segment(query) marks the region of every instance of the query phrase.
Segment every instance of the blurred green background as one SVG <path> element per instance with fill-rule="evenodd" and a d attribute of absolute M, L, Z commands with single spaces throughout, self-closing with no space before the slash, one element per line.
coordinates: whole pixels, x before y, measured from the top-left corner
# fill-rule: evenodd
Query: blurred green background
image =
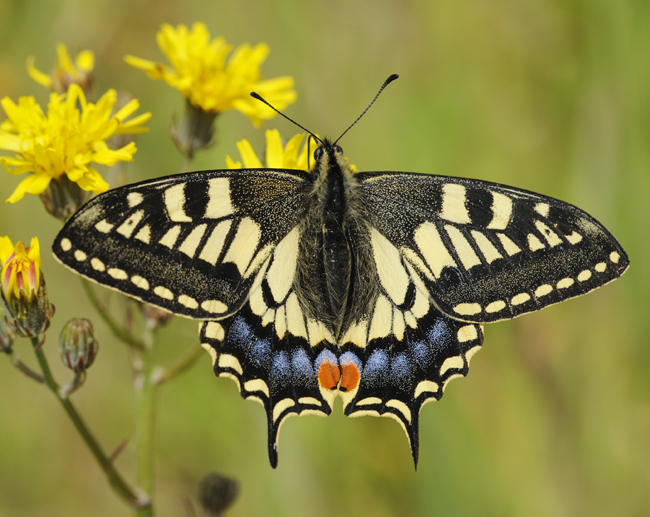
<path fill-rule="evenodd" d="M 241 482 L 241 497 L 228 516 L 305 516 L 392 515 L 635 516 L 650 515 L 650 297 L 648 209 L 650 169 L 650 5 L 647 0 L 466 0 L 461 2 L 414 0 L 251 1 L 1 0 L 0 5 L 0 97 L 34 96 L 45 105 L 48 93 L 25 74 L 25 59 L 34 54 L 38 69 L 49 71 L 59 40 L 72 51 L 89 48 L 96 53 L 96 91 L 100 94 L 110 88 L 131 92 L 153 116 L 150 132 L 138 137 L 135 161 L 128 166 L 130 182 L 180 172 L 181 159 L 167 136 L 171 117 L 183 112 L 180 94 L 123 63 L 125 53 L 164 62 L 154 38 L 161 23 L 205 22 L 213 35 L 223 35 L 231 44 L 267 42 L 272 50 L 263 70 L 266 76 L 293 75 L 299 100 L 285 112 L 320 135 L 337 136 L 362 111 L 389 73 L 402 75 L 342 143 L 351 162 L 363 170 L 404 170 L 463 176 L 506 183 L 569 201 L 595 216 L 615 234 L 631 256 L 632 268 L 622 279 L 586 296 L 513 321 L 486 326 L 485 349 L 474 358 L 469 378 L 452 382 L 443 400 L 422 409 L 420 464 L 416 473 L 402 429 L 391 419 L 342 417 L 339 402 L 332 417 L 289 419 L 280 436 L 278 470 L 267 465 L 265 416 L 261 406 L 241 399 L 232 380 L 214 378 L 207 355 L 185 376 L 160 390 L 156 447 L 158 516 L 184 515 L 185 498 L 194 498 L 200 477 L 214 470 L 233 476 Z M 125 516 L 133 514 L 114 495 L 52 394 L 20 374 L 0 355 L 0 516 Z M 43 250 L 43 268 L 57 312 L 45 348 L 59 382 L 70 379 L 57 356 L 58 329 L 73 315 L 94 320 L 102 347 L 84 388 L 72 397 L 107 451 L 133 434 L 134 405 L 129 352 L 110 335 L 86 302 L 77 277 L 56 263 L 47 250 L 61 225 L 46 213 L 36 196 L 29 196 L 15 205 L 0 204 L 0 234 L 27 242 L 37 234 Z M 227 112 L 218 121 L 218 146 L 197 156 L 194 169 L 224 168 L 226 154 L 236 155 L 235 141 L 247 137 L 260 152 L 264 135 L 239 113 Z M 162 362 L 167 362 L 197 340 L 195 322 L 176 319 L 158 335 Z M 0 197 L 7 198 L 20 180 L 0 170 Z M 272 120 L 264 125 L 290 137 L 296 130 L 284 120 Z M 121 471 L 131 477 L 131 445 L 117 461 Z M 33 365 L 29 342 L 23 339 L 14 349 Z"/>

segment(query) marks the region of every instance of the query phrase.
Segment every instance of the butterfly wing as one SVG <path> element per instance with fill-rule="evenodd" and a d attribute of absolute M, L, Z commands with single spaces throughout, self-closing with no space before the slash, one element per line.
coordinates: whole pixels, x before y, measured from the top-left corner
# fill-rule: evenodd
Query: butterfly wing
<path fill-rule="evenodd" d="M 629 263 L 627 255 L 610 233 L 587 213 L 558 200 L 488 182 L 409 173 L 359 173 L 361 211 L 366 214 L 370 225 L 356 244 L 357 262 L 367 265 L 358 275 L 356 296 L 351 305 L 355 306 L 378 279 L 379 289 L 363 313 L 354 313 L 345 321 L 342 332 L 340 361 L 344 374 L 346 360 L 358 377 L 343 379 L 341 385 L 353 388 L 342 394 L 346 416 L 378 415 L 395 418 L 407 433 L 416 465 L 418 454 L 418 418 L 422 405 L 431 400 L 439 400 L 448 381 L 468 372 L 469 360 L 482 344 L 483 334 L 480 323 L 509 318 L 588 292 L 622 275 Z"/>
<path fill-rule="evenodd" d="M 62 263 L 87 278 L 179 315 L 199 319 L 219 319 L 235 313 L 245 302 L 257 273 L 280 240 L 296 225 L 304 200 L 307 175 L 298 171 L 240 169 L 183 174 L 114 189 L 94 198 L 68 221 L 53 243 L 53 252 Z"/>
<path fill-rule="evenodd" d="M 368 310 L 364 313 L 351 313 L 344 323 L 340 341 L 340 363 L 343 376 L 339 387 L 345 414 L 353 417 L 366 415 L 390 417 L 398 421 L 408 436 L 414 460 L 417 466 L 419 446 L 418 431 L 420 410 L 425 403 L 440 399 L 449 381 L 468 374 L 470 358 L 482 347 L 483 331 L 481 325 L 459 321 L 448 317 L 437 309 L 420 274 L 400 253 L 393 243 L 379 232 L 373 221 L 367 235 L 368 241 L 357 246 L 357 262 L 365 262 L 364 270 L 357 270 L 356 288 L 352 305 L 360 304 L 374 284 L 378 288 L 374 297 L 366 303 Z M 366 250 L 370 251 L 370 257 L 359 257 Z"/>
<path fill-rule="evenodd" d="M 260 402 L 267 413 L 269 458 L 273 468 L 277 465 L 277 443 L 281 424 L 290 416 L 309 414 L 330 415 L 335 394 L 338 367 L 332 331 L 326 324 L 305 312 L 297 294 L 300 286 L 297 279 L 298 255 L 301 232 L 296 226 L 278 245 L 257 274 L 247 302 L 236 315 L 221 321 L 203 322 L 200 327 L 201 344 L 212 354 L 215 374 L 231 378 L 238 384 L 242 397 Z"/>
<path fill-rule="evenodd" d="M 395 245 L 404 259 L 419 273 L 437 308 L 452 318 L 481 323 L 509 319 L 588 292 L 620 277 L 629 265 L 629 259 L 617 240 L 593 217 L 570 204 L 531 192 L 488 182 L 422 174 L 394 173 L 365 173 L 360 176 L 364 200 L 372 207 L 376 229 Z"/>

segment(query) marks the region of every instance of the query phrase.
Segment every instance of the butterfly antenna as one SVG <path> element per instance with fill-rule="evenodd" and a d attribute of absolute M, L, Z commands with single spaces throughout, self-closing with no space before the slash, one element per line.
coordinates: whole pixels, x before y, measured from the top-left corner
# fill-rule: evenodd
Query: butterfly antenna
<path fill-rule="evenodd" d="M 262 102 L 268 106 L 280 115 L 292 123 L 306 132 L 312 137 L 323 145 L 324 145 L 322 141 L 318 137 L 301 125 L 277 109 L 273 106 L 256 92 L 251 92 L 250 95 L 254 98 Z"/>
<path fill-rule="evenodd" d="M 388 77 L 381 87 L 376 95 L 368 106 L 354 122 L 344 131 L 334 143 L 334 146 L 359 120 L 361 119 L 374 103 L 382 92 L 388 85 L 400 76 L 397 74 L 393 74 Z"/>

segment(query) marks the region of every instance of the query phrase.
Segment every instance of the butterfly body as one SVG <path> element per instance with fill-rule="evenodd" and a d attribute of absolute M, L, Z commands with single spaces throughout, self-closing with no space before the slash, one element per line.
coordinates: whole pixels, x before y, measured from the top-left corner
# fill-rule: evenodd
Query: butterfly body
<path fill-rule="evenodd" d="M 519 189 L 477 180 L 399 172 L 352 172 L 339 146 L 326 141 L 315 153 L 316 164 L 310 172 L 279 169 L 218 170 L 177 175 L 115 189 L 93 199 L 68 221 L 52 246 L 55 256 L 71 269 L 95 281 L 175 313 L 201 321 L 199 331 L 202 345 L 211 353 L 215 374 L 235 380 L 243 398 L 259 401 L 267 413 L 270 464 L 276 466 L 278 431 L 287 417 L 305 414 L 330 415 L 335 396 L 342 396 L 344 413 L 349 416 L 386 416 L 397 420 L 407 433 L 415 462 L 418 456 L 418 416 L 424 403 L 440 399 L 449 380 L 467 374 L 471 357 L 483 344 L 483 323 L 511 318 L 593 290 L 621 275 L 630 264 L 626 254 L 611 234 L 591 216 L 567 203 Z"/>

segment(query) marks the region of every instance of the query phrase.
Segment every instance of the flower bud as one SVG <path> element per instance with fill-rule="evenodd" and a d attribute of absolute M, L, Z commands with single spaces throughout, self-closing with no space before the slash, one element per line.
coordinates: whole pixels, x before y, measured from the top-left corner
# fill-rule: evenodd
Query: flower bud
<path fill-rule="evenodd" d="M 217 473 L 211 473 L 203 478 L 199 487 L 199 501 L 201 506 L 208 516 L 213 517 L 218 517 L 233 504 L 238 495 L 239 489 L 239 485 L 237 481 Z"/>
<path fill-rule="evenodd" d="M 1 237 L 0 242 L 0 261 L 3 265 L 1 276 L 1 293 L 6 309 L 8 323 L 17 334 L 24 337 L 35 337 L 47 330 L 54 312 L 54 306 L 50 303 L 47 293 L 45 279 L 40 270 L 41 262 L 38 239 L 33 237 L 29 248 L 25 248 L 22 242 L 18 242 L 14 248 L 9 237 Z"/>
<path fill-rule="evenodd" d="M 91 192 L 81 189 L 78 184 L 70 180 L 67 175 L 64 174 L 57 178 L 52 179 L 45 191 L 40 194 L 41 199 L 47 212 L 56 218 L 65 222 L 72 215 L 84 204 L 90 199 Z"/>
<path fill-rule="evenodd" d="M 92 323 L 88 319 L 82 318 L 74 318 L 69 321 L 61 331 L 59 342 L 59 346 L 62 360 L 65 366 L 77 373 L 81 373 L 90 367 L 93 363 L 98 351 L 98 343 L 94 335 L 94 331 Z"/>
<path fill-rule="evenodd" d="M 192 159 L 196 151 L 207 148 L 211 145 L 215 130 L 215 120 L 218 113 L 204 110 L 201 108 L 192 104 L 189 100 L 186 100 L 185 116 L 181 119 L 174 119 L 170 129 L 171 137 L 177 148 L 185 158 Z"/>

